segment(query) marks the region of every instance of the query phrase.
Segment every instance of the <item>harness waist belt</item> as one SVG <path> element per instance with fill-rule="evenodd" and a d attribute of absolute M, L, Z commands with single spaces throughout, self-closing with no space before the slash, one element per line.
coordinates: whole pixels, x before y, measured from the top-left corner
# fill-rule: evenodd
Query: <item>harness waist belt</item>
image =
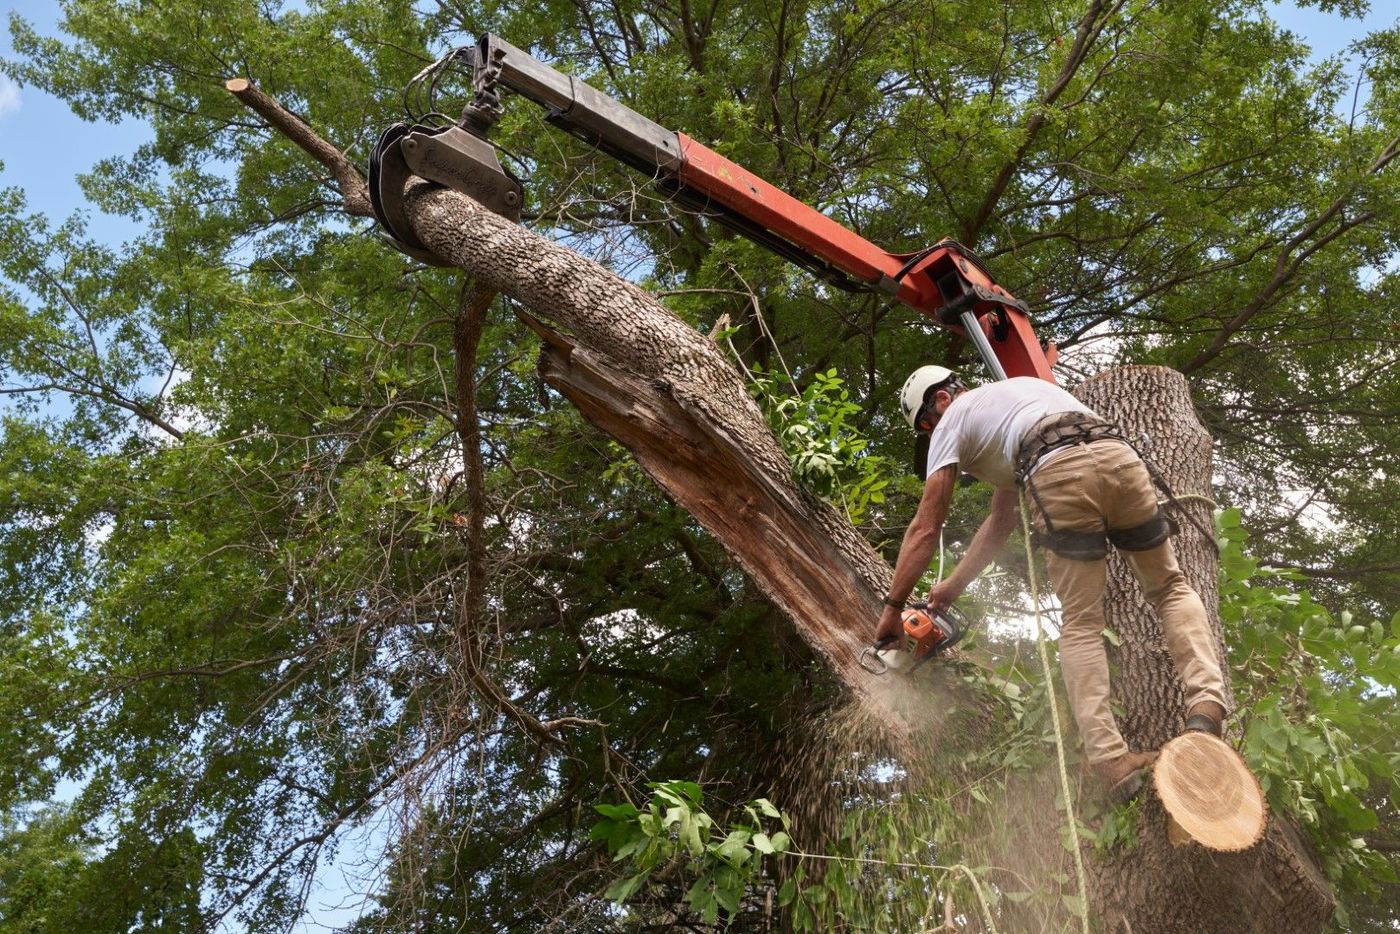
<path fill-rule="evenodd" d="M 1018 483 L 1023 485 L 1037 463 L 1049 452 L 1066 446 L 1091 443 L 1104 440 L 1128 441 L 1117 427 L 1088 412 L 1072 411 L 1048 415 L 1036 423 L 1020 443 L 1015 469 Z"/>

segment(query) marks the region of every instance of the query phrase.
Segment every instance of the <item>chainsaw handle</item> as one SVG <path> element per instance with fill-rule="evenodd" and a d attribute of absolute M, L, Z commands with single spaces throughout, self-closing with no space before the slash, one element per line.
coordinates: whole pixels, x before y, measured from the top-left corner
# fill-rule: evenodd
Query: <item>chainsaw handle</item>
<path fill-rule="evenodd" d="M 887 636 L 864 648 L 858 657 L 858 665 L 867 672 L 878 675 L 883 675 L 889 670 L 889 666 L 879 654 L 898 640 L 893 636 Z"/>

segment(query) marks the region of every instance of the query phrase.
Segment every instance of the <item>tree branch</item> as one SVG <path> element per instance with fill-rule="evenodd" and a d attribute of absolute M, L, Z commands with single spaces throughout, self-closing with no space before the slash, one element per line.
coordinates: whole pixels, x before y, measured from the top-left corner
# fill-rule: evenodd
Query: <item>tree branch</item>
<path fill-rule="evenodd" d="M 468 563 L 467 578 L 459 610 L 457 639 L 461 663 L 468 681 L 511 719 L 542 742 L 557 745 L 564 744 L 558 733 L 565 727 L 600 726 L 600 721 L 568 716 L 542 722 L 512 700 L 484 671 L 479 619 L 485 600 L 485 554 L 484 531 L 485 506 L 484 475 L 476 400 L 476 362 L 487 310 L 496 293 L 489 287 L 464 283 L 453 327 L 456 419 L 464 466 L 469 517 L 467 533 Z"/>
<path fill-rule="evenodd" d="M 55 382 L 18 387 L 0 387 L 0 395 L 18 395 L 54 391 L 90 398 L 127 410 L 153 426 L 158 428 L 177 440 L 183 439 L 184 433 L 140 403 L 122 396 L 109 386 L 99 384 L 99 390 Z"/>
<path fill-rule="evenodd" d="M 993 214 L 998 203 L 1047 120 L 1048 109 L 1066 89 L 1086 59 L 1106 20 L 1123 5 L 1119 3 L 1105 13 L 1103 0 L 1095 0 L 1077 25 L 1075 40 L 1065 61 L 1053 84 L 1044 92 L 1026 126 L 1024 139 L 1011 159 L 1002 167 L 977 212 L 960 230 L 959 240 L 971 246 L 975 246 L 981 230 Z"/>
<path fill-rule="evenodd" d="M 1348 579 L 1364 578 L 1373 574 L 1400 571 L 1400 563 L 1389 563 L 1356 568 L 1338 568 L 1314 567 L 1291 563 L 1280 563 L 1268 562 L 1269 566 L 1277 569 L 1294 571 L 1308 577 L 1343 580 Z"/>
<path fill-rule="evenodd" d="M 1295 257 L 1295 251 L 1320 231 L 1327 224 L 1341 213 L 1361 185 L 1359 180 L 1342 193 L 1317 217 L 1284 245 L 1276 260 L 1274 273 L 1270 280 L 1251 302 L 1223 327 L 1210 344 L 1179 369 L 1183 374 L 1191 374 L 1220 354 L 1233 336 L 1270 303 L 1279 290 L 1291 280 L 1303 262 L 1318 250 L 1342 234 L 1373 219 L 1375 215 L 1368 212 L 1346 220 Z M 1400 152 L 1400 135 L 1396 135 L 1385 147 L 1364 174 L 1370 176 L 1378 175 Z"/>
<path fill-rule="evenodd" d="M 248 78 L 234 78 L 225 82 L 225 88 L 247 106 L 265 119 L 271 127 L 277 130 L 331 171 L 340 189 L 345 212 L 354 216 L 373 216 L 366 184 L 358 169 L 341 151 L 314 132 L 301 118 L 284 108 L 278 101 L 254 86 Z"/>

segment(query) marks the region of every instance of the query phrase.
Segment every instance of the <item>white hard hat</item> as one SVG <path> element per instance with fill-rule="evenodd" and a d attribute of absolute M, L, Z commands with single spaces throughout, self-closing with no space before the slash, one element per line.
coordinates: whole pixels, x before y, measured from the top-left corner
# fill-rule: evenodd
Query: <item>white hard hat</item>
<path fill-rule="evenodd" d="M 955 373 L 948 368 L 932 365 L 927 365 L 918 368 L 909 376 L 900 392 L 900 408 L 906 420 L 914 430 L 919 431 L 916 421 L 918 414 L 924 403 L 926 394 L 930 388 L 935 387 L 956 379 Z"/>

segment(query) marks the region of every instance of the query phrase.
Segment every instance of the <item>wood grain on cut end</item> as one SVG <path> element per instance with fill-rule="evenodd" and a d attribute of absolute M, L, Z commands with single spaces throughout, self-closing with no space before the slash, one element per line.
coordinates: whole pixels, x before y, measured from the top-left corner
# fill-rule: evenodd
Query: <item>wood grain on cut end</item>
<path fill-rule="evenodd" d="M 1177 737 L 1163 747 L 1153 771 L 1154 785 L 1166 811 L 1181 833 L 1172 833 L 1174 844 L 1183 833 L 1187 839 L 1215 851 L 1232 852 L 1248 849 L 1261 839 L 1266 825 L 1267 808 L 1258 782 L 1237 752 L 1222 740 L 1204 733 L 1194 732 Z"/>

